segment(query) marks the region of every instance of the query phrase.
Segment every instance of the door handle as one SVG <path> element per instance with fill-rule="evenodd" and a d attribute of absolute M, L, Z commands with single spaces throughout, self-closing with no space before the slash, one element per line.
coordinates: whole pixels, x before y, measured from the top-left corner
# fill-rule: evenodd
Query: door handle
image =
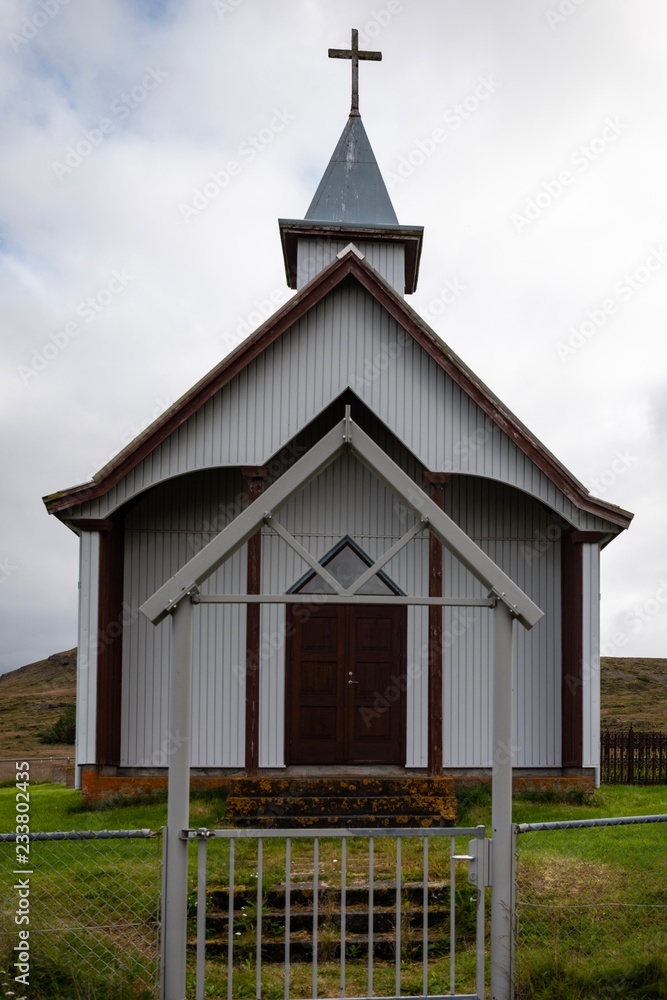
<path fill-rule="evenodd" d="M 359 684 L 359 682 L 355 680 L 348 680 L 348 684 L 352 685 L 353 684 Z"/>
<path fill-rule="evenodd" d="M 353 672 L 349 670 L 348 680 L 348 684 L 357 684 L 360 683 L 356 680 L 351 679 L 353 676 Z"/>

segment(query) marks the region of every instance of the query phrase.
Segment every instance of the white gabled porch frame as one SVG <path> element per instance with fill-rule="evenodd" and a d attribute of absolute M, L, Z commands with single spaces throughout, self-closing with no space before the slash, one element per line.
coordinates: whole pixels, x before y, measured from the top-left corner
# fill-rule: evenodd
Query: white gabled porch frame
<path fill-rule="evenodd" d="M 427 528 L 489 591 L 489 599 L 475 603 L 453 598 L 385 597 L 383 603 L 459 605 L 473 603 L 494 608 L 492 817 L 491 1000 L 510 1000 L 512 972 L 513 868 L 511 809 L 513 748 L 512 703 L 512 624 L 514 618 L 530 630 L 544 615 L 523 591 L 476 545 L 352 419 L 347 406 L 345 417 L 144 603 L 140 609 L 155 626 L 169 614 L 173 618 L 170 681 L 170 726 L 174 747 L 169 763 L 168 810 L 162 932 L 162 1000 L 183 1000 L 185 993 L 187 898 L 187 832 L 189 824 L 190 718 L 192 667 L 192 627 L 194 604 L 200 601 L 198 586 L 239 549 L 285 503 L 312 481 L 347 448 L 405 504 L 420 517 L 420 526 Z M 336 591 L 326 599 L 332 603 L 361 603 L 369 600 L 354 592 L 363 584 L 359 580 L 346 591 L 308 554 L 307 561 Z M 269 595 L 233 596 L 234 603 L 286 603 L 304 599 L 299 595 Z M 392 557 L 386 552 L 364 576 L 375 572 Z M 417 533 L 411 530 L 393 548 L 392 555 Z M 299 544 L 283 529 L 278 531 L 289 545 Z M 230 600 L 223 595 L 205 598 L 209 602 Z"/>

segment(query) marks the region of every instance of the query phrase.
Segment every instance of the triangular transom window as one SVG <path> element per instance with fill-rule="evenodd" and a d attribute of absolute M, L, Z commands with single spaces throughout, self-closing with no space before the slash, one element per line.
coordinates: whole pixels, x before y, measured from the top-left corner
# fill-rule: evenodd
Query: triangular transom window
<path fill-rule="evenodd" d="M 345 536 L 320 560 L 320 564 L 345 588 L 349 588 L 374 562 L 350 536 Z M 402 590 L 381 570 L 365 583 L 356 593 L 364 595 L 387 596 L 404 594 Z M 334 594 L 333 588 L 315 570 L 311 570 L 290 588 L 289 593 Z"/>

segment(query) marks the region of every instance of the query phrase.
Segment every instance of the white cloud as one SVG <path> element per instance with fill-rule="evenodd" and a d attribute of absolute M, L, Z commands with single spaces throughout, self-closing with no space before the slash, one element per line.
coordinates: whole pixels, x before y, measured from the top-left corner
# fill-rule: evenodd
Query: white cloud
<path fill-rule="evenodd" d="M 489 75 L 500 83 L 491 96 L 455 127 L 450 113 L 446 141 L 391 194 L 401 222 L 426 226 L 420 287 L 411 304 L 425 312 L 449 280 L 459 279 L 466 292 L 433 319 L 434 328 L 584 482 L 605 471 L 618 449 L 635 449 L 640 458 L 604 495 L 638 513 L 632 529 L 603 553 L 603 639 L 665 576 L 664 489 L 665 370 L 662 317 L 667 267 L 656 272 L 567 363 L 558 358 L 554 345 L 605 301 L 624 274 L 639 267 L 652 247 L 667 242 L 664 116 L 666 11 L 660 0 L 646 0 L 640 11 L 619 0 L 589 0 L 555 28 L 545 18 L 558 0 L 419 0 L 403 0 L 399 13 L 377 19 L 389 3 L 237 0 L 225 10 L 206 0 L 131 3 L 127 0 L 69 0 L 22 44 L 8 38 L 41 10 L 40 4 L 7 0 L 0 8 L 0 97 L 4 127 L 0 143 L 0 332 L 3 356 L 0 402 L 4 425 L 0 558 L 18 566 L 0 587 L 3 645 L 0 670 L 75 644 L 77 540 L 43 510 L 39 496 L 83 479 L 123 445 L 129 429 L 147 420 L 161 400 L 174 401 L 228 351 L 261 301 L 285 287 L 276 218 L 303 216 L 344 123 L 349 104 L 349 64 L 326 59 L 327 47 L 348 45 L 351 25 L 370 30 L 369 46 L 383 50 L 383 63 L 361 66 L 361 110 L 379 162 L 387 174 Z M 268 125 L 276 107 L 295 117 L 187 226 L 178 210 L 213 173 L 223 170 L 246 139 Z M 511 216 L 565 168 L 574 181 L 520 234 Z M 68 323 L 80 320 L 81 331 L 26 385 L 17 371 Z M 623 654 L 665 655 L 667 610 L 630 635 Z M 585 170 L 571 162 L 580 146 L 591 143 L 614 115 L 628 126 Z M 89 323 L 76 310 L 125 269 L 133 280 Z M 70 172 L 57 177 L 52 165 L 98 129 L 104 135 Z M 152 90 L 143 84 L 150 70 L 166 74 Z"/>

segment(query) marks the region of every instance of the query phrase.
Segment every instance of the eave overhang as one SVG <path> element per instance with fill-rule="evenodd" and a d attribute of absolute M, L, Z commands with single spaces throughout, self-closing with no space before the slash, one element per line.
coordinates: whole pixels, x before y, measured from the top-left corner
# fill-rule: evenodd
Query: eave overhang
<path fill-rule="evenodd" d="M 302 220 L 278 219 L 287 283 L 293 289 L 297 289 L 297 251 L 299 238 L 320 239 L 343 239 L 346 243 L 358 241 L 396 242 L 404 244 L 405 249 L 404 294 L 412 294 L 416 289 L 418 280 L 424 229 L 420 227 L 343 223 L 336 223 Z"/>

